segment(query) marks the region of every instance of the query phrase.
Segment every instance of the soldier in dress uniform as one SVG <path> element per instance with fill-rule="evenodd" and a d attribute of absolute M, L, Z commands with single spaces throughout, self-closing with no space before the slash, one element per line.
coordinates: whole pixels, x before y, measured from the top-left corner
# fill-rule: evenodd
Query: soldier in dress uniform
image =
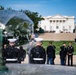
<path fill-rule="evenodd" d="M 4 56 L 5 54 L 4 58 L 6 59 L 6 63 L 8 63 L 17 62 L 18 58 L 19 48 L 18 50 L 15 46 L 15 43 L 16 39 L 8 39 L 9 43 L 9 46 L 5 49 L 5 53 Z"/>
<path fill-rule="evenodd" d="M 40 38 L 35 38 L 36 42 L 36 47 L 33 47 L 31 50 L 31 54 L 30 52 L 31 56 L 33 65 L 34 64 L 45 64 L 46 59 L 46 55 L 45 50 L 42 46 L 42 40 L 44 39 Z"/>
<path fill-rule="evenodd" d="M 68 47 L 67 48 L 68 61 L 68 66 L 71 66 L 69 65 L 73 66 L 73 57 L 74 47 L 73 47 L 71 42 L 70 42 Z"/>

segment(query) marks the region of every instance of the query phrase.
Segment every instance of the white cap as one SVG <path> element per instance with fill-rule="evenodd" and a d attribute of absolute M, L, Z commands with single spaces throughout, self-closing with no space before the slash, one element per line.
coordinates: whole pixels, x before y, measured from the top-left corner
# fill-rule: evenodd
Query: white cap
<path fill-rule="evenodd" d="M 35 40 L 39 42 L 43 41 L 43 39 L 41 38 L 35 38 Z"/>
<path fill-rule="evenodd" d="M 13 38 L 12 39 L 8 39 L 9 42 L 14 42 L 18 39 Z"/>

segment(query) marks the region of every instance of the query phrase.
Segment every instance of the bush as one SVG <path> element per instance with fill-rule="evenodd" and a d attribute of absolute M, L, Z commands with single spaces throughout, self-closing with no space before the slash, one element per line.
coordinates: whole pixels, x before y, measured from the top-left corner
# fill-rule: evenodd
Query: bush
<path fill-rule="evenodd" d="M 39 31 L 39 33 L 44 33 L 44 31 L 40 26 Z"/>

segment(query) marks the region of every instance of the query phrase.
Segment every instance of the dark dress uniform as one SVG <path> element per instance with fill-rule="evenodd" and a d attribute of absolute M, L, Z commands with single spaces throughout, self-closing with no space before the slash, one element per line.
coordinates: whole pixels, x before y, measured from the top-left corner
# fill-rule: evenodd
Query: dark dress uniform
<path fill-rule="evenodd" d="M 67 49 L 65 46 L 61 46 L 60 49 L 61 49 L 59 53 L 60 55 L 61 65 L 66 65 L 66 61 Z"/>
<path fill-rule="evenodd" d="M 54 65 L 55 53 L 55 48 L 57 47 L 53 46 L 49 45 L 51 46 L 48 46 L 46 51 L 47 55 L 47 63 L 48 65 L 50 60 L 50 64 Z"/>
<path fill-rule="evenodd" d="M 19 49 L 18 49 L 14 46 L 9 46 L 4 50 L 5 51 L 4 54 L 5 61 L 7 59 L 18 59 L 18 57 Z M 10 61 L 6 61 L 6 63 L 13 63 L 18 61 L 12 61 L 14 62 Z"/>
<path fill-rule="evenodd" d="M 46 59 L 46 55 L 45 50 L 42 46 L 35 46 L 37 47 L 33 47 L 30 54 L 31 54 L 32 62 L 34 64 L 45 64 Z"/>
<path fill-rule="evenodd" d="M 68 46 L 67 48 L 68 60 L 68 66 L 71 65 L 72 67 L 73 63 L 73 54 L 74 50 L 73 46 Z M 71 64 L 70 62 L 71 60 Z"/>

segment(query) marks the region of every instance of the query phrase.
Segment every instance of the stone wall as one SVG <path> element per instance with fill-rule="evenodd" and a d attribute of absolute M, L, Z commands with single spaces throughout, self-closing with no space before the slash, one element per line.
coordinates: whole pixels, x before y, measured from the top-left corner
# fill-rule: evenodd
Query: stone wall
<path fill-rule="evenodd" d="M 43 33 L 45 34 L 40 34 L 39 37 L 45 39 L 43 40 L 47 40 L 60 41 L 74 41 L 76 37 L 76 33 Z"/>

